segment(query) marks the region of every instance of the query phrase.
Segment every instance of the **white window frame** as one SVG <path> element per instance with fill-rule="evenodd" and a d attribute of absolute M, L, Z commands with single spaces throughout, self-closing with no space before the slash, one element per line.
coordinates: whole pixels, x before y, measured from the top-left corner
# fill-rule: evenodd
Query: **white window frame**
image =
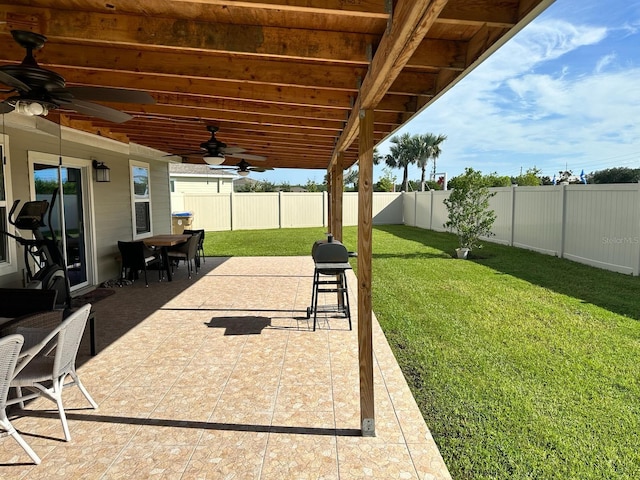
<path fill-rule="evenodd" d="M 132 220 L 132 229 L 133 239 L 136 240 L 146 238 L 152 236 L 153 232 L 151 185 L 151 173 L 150 164 L 133 160 L 129 160 L 130 170 L 130 186 L 131 198 Z M 135 196 L 134 181 L 134 172 L 136 168 L 142 168 L 147 170 L 147 177 L 148 181 L 147 188 L 147 193 L 145 197 L 141 198 Z M 149 231 L 141 233 L 137 233 L 136 214 L 136 205 L 140 203 L 148 203 L 149 219 Z"/>
<path fill-rule="evenodd" d="M 9 139 L 8 135 L 0 134 L 0 144 L 2 147 L 2 157 L 0 160 L 3 163 L 5 200 L 0 200 L 0 207 L 5 208 L 4 219 L 6 226 L 8 232 L 15 234 L 15 229 L 8 221 L 8 214 L 13 202 L 10 161 L 9 148 Z M 16 240 L 6 237 L 1 241 L 6 241 L 7 251 L 7 261 L 0 261 L 0 276 L 17 273 L 17 259 Z"/>

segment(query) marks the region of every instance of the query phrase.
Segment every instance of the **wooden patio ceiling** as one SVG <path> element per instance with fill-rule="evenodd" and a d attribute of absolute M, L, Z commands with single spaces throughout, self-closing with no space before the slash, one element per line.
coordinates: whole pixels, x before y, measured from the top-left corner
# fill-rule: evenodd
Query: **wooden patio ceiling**
<path fill-rule="evenodd" d="M 210 138 L 206 125 L 219 126 L 217 138 L 231 146 L 241 146 L 250 154 L 268 157 L 259 166 L 326 169 L 341 151 L 344 168 L 358 161 L 358 126 L 360 109 L 374 109 L 374 142 L 379 142 L 454 83 L 475 64 L 542 11 L 552 0 L 113 0 L 0 0 L 0 65 L 19 63 L 25 51 L 11 39 L 10 30 L 30 30 L 48 36 L 48 43 L 35 54 L 39 65 L 62 74 L 68 86 L 83 85 L 115 87 L 148 91 L 154 98 L 156 105 L 109 104 L 134 116 L 133 120 L 118 125 L 65 110 L 50 116 L 67 126 L 175 154 L 199 150 L 199 144 Z M 184 155 L 185 161 L 202 163 L 202 155 Z M 227 158 L 225 164 L 235 164 L 239 158 Z"/>

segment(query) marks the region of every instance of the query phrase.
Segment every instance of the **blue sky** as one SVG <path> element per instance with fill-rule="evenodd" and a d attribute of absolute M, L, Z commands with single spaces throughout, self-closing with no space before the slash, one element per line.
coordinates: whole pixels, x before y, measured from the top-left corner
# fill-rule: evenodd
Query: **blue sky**
<path fill-rule="evenodd" d="M 487 60 L 395 134 L 428 132 L 447 135 L 437 164 L 439 172 L 447 172 L 449 178 L 462 173 L 467 165 L 483 172 L 514 176 L 535 166 L 550 177 L 566 167 L 576 174 L 621 166 L 640 169 L 640 0 L 558 0 Z M 262 174 L 252 174 L 253 179 L 304 184 L 310 179 L 321 183 L 326 171 L 281 169 Z M 388 150 L 388 139 L 377 146 L 384 155 Z M 415 167 L 410 170 L 410 179 L 419 179 L 419 170 Z M 375 180 L 382 174 L 382 165 L 374 169 Z M 401 171 L 393 170 L 394 175 L 401 179 Z"/>

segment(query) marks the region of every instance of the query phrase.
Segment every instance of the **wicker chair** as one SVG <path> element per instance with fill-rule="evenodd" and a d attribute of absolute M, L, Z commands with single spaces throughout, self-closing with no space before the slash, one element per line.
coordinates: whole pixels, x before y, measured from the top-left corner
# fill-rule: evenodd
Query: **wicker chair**
<path fill-rule="evenodd" d="M 145 284 L 148 288 L 147 267 L 153 264 L 158 264 L 159 281 L 161 280 L 162 270 L 161 266 L 162 262 L 161 256 L 147 247 L 142 241 L 124 242 L 126 241 L 118 241 L 118 247 L 121 254 L 122 262 L 122 270 L 121 274 L 122 278 L 127 278 L 127 273 L 132 281 L 140 270 L 144 271 Z"/>
<path fill-rule="evenodd" d="M 192 235 L 198 233 L 200 234 L 198 245 L 196 261 L 198 268 L 200 265 L 200 261 L 205 262 L 204 245 L 205 231 L 204 229 L 190 230 L 185 229 L 182 233 Z"/>
<path fill-rule="evenodd" d="M 52 330 L 37 328 L 24 324 L 17 327 L 17 332 L 25 337 L 25 348 L 19 357 L 15 375 L 9 386 L 17 388 L 17 396 L 8 401 L 7 406 L 18 403 L 24 409 L 24 402 L 42 396 L 54 401 L 57 405 L 66 441 L 71 439 L 62 400 L 62 392 L 64 387 L 77 385 L 82 393 L 94 409 L 98 407 L 81 382 L 76 372 L 75 366 L 77 354 L 91 308 L 91 304 L 87 304 L 75 311 Z M 23 388 L 33 392 L 26 395 L 21 394 Z M 67 376 L 71 377 L 72 381 L 66 384 L 64 382 Z"/>
<path fill-rule="evenodd" d="M 42 461 L 16 430 L 10 422 L 6 414 L 7 397 L 10 386 L 10 382 L 13 377 L 19 354 L 22 347 L 24 339 L 21 335 L 11 335 L 0 338 L 0 428 L 6 432 L 5 435 L 11 435 L 37 465 Z"/>
<path fill-rule="evenodd" d="M 178 261 L 183 259 L 187 265 L 189 278 L 191 278 L 193 268 L 193 264 L 195 264 L 195 272 L 198 273 L 199 263 L 197 260 L 199 242 L 201 237 L 200 233 L 195 233 L 183 244 L 169 249 L 167 253 L 170 261 L 174 260 Z"/>

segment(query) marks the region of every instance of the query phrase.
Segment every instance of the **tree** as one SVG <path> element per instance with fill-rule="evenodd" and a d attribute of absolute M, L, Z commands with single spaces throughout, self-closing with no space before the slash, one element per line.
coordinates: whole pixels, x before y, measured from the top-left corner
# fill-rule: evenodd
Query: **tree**
<path fill-rule="evenodd" d="M 435 135 L 431 133 L 427 133 L 422 135 L 417 135 L 414 140 L 417 144 L 416 149 L 418 153 L 417 164 L 421 169 L 421 178 L 420 185 L 423 192 L 426 180 L 426 166 L 431 158 L 433 161 L 433 173 L 436 174 L 436 161 L 439 157 L 441 153 L 441 149 L 440 144 L 447 139 L 447 135 Z"/>
<path fill-rule="evenodd" d="M 480 248 L 479 237 L 492 235 L 491 229 L 496 217 L 495 212 L 489 209 L 489 200 L 496 193 L 491 193 L 481 172 L 466 167 L 464 174 L 457 177 L 456 186 L 444 203 L 448 210 L 448 221 L 444 224 L 444 228 L 451 228 L 457 233 L 460 247 L 469 249 Z"/>
<path fill-rule="evenodd" d="M 358 187 L 358 183 L 359 173 L 358 169 L 352 166 L 343 176 L 343 182 L 346 188 L 349 185 L 353 185 L 352 191 L 357 191 Z"/>
<path fill-rule="evenodd" d="M 640 182 L 640 169 L 633 169 L 625 167 L 619 167 L 615 168 L 611 168 L 594 172 L 588 176 L 590 182 L 597 184 L 624 183 L 633 183 Z"/>
<path fill-rule="evenodd" d="M 413 139 L 409 133 L 405 133 L 400 136 L 393 136 L 390 141 L 393 145 L 390 148 L 390 153 L 385 158 L 386 165 L 392 168 L 403 169 L 402 191 L 408 191 L 408 169 L 410 164 L 415 163 L 418 156 L 418 143 Z"/>
<path fill-rule="evenodd" d="M 519 186 L 539 186 L 544 182 L 540 176 L 541 171 L 535 167 L 532 168 L 527 170 L 526 173 L 513 178 L 511 181 Z"/>
<path fill-rule="evenodd" d="M 373 190 L 380 192 L 390 192 L 394 191 L 395 183 L 397 177 L 393 175 L 392 170 L 386 167 L 383 170 L 383 174 L 375 185 Z"/>

